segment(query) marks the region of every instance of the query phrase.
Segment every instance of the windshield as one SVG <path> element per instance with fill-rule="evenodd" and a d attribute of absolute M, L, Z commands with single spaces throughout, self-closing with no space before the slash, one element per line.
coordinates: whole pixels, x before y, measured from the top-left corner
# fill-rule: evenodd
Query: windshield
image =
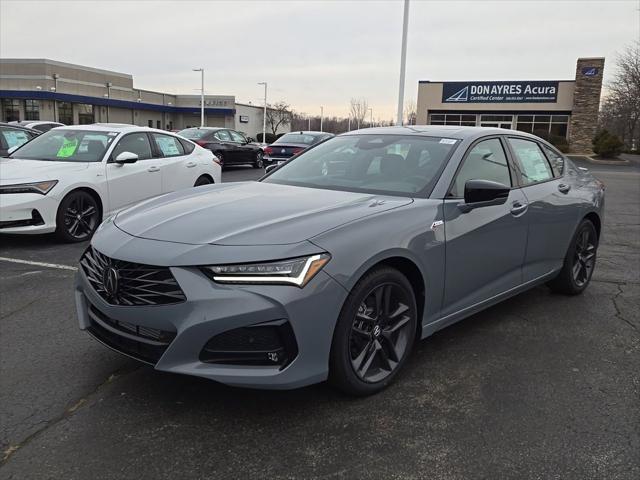
<path fill-rule="evenodd" d="M 433 187 L 447 159 L 458 144 L 458 140 L 412 135 L 347 135 L 333 138 L 305 152 L 276 170 L 262 181 L 264 182 L 327 189 L 409 196 L 430 191 Z"/>
<path fill-rule="evenodd" d="M 318 139 L 318 136 L 300 133 L 287 133 L 275 141 L 274 143 L 279 144 L 287 143 L 311 145 L 313 143 Z"/>
<path fill-rule="evenodd" d="M 11 155 L 10 158 L 34 160 L 76 162 L 101 162 L 105 152 L 113 140 L 118 136 L 117 132 L 60 129 L 56 129 L 44 133 L 24 145 Z"/>
<path fill-rule="evenodd" d="M 208 129 L 194 128 L 188 128 L 178 132 L 178 135 L 182 136 L 185 138 L 193 140 L 197 140 L 202 138 L 213 131 Z"/>

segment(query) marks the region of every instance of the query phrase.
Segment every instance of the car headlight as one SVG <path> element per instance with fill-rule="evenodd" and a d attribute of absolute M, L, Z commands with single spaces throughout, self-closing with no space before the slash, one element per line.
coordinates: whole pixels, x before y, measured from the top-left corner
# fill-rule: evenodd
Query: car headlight
<path fill-rule="evenodd" d="M 294 285 L 302 288 L 321 270 L 331 258 L 330 254 L 324 253 L 310 256 L 269 262 L 242 264 L 216 265 L 203 267 L 205 272 L 215 281 L 221 283 L 250 284 L 271 284 Z"/>
<path fill-rule="evenodd" d="M 28 193 L 36 193 L 40 194 L 45 195 L 58 183 L 58 180 L 52 180 L 50 181 L 36 182 L 30 183 L 7 185 L 0 186 L 0 193 L 3 194 Z"/>

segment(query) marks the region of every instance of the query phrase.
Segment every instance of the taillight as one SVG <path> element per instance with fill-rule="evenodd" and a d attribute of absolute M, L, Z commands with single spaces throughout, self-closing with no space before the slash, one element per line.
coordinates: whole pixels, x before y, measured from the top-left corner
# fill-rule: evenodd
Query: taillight
<path fill-rule="evenodd" d="M 196 143 L 200 146 L 204 147 L 210 142 L 208 142 L 204 140 L 196 140 Z"/>
<path fill-rule="evenodd" d="M 271 155 L 273 153 L 273 149 L 269 146 L 268 146 L 264 148 L 264 154 L 269 155 Z"/>
<path fill-rule="evenodd" d="M 293 148 L 292 152 L 294 155 L 299 153 L 303 151 L 305 149 L 300 147 L 298 148 Z"/>

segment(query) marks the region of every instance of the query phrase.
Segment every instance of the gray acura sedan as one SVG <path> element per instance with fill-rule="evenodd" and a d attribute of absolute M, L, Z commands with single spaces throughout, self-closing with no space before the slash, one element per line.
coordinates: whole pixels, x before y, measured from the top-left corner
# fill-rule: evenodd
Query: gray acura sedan
<path fill-rule="evenodd" d="M 516 131 L 483 128 L 426 126 L 377 128 L 352 132 L 332 138 L 270 172 L 259 181 L 204 186 L 156 197 L 119 213 L 103 222 L 80 261 L 75 290 L 80 327 L 111 349 L 152 365 L 158 370 L 199 376 L 232 385 L 267 388 L 294 388 L 328 379 L 349 394 L 364 395 L 380 391 L 396 377 L 416 341 L 502 300 L 545 282 L 554 291 L 572 295 L 584 291 L 593 273 L 603 217 L 604 185 L 538 137 Z"/>

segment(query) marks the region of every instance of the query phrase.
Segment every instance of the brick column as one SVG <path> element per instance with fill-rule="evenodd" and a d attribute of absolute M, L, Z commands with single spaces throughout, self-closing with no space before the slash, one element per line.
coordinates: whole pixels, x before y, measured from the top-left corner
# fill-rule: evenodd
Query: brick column
<path fill-rule="evenodd" d="M 572 153 L 592 153 L 592 141 L 597 131 L 597 125 L 605 58 L 581 58 L 577 60 L 572 113 L 569 134 L 569 144 Z"/>

